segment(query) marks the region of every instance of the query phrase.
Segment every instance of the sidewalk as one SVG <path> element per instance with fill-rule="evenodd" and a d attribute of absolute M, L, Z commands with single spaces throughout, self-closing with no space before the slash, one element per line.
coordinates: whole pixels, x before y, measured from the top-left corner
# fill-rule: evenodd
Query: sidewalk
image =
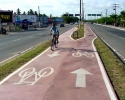
<path fill-rule="evenodd" d="M 61 35 L 59 39 L 60 41 L 58 47 L 54 52 L 49 49 L 51 48 L 49 48 L 43 53 L 38 56 L 26 64 L 6 78 L 2 81 L 0 83 L 0 100 L 117 100 L 111 85 L 99 57 L 95 48 L 93 44 L 93 42 L 96 37 L 94 34 L 86 24 L 85 27 L 85 37 L 76 41 L 70 38 L 71 33 L 77 29 L 76 27 L 68 31 Z"/>

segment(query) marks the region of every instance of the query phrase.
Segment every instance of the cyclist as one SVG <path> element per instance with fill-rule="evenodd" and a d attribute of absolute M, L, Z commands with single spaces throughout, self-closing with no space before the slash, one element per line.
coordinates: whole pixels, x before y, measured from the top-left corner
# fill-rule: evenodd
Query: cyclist
<path fill-rule="evenodd" d="M 58 41 L 59 35 L 59 30 L 57 28 L 55 23 L 54 23 L 51 28 L 50 31 L 50 35 L 52 35 L 52 39 L 55 37 L 57 41 L 58 44 L 60 42 Z"/>

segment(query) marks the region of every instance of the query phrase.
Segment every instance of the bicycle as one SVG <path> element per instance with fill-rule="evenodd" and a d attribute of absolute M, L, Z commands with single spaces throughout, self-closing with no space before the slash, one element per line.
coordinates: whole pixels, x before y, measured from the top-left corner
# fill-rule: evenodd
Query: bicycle
<path fill-rule="evenodd" d="M 52 42 L 51 40 L 51 44 L 50 47 L 51 45 L 51 50 L 54 51 L 54 45 L 56 49 L 57 47 L 58 42 L 57 39 L 57 35 L 53 35 Z M 51 33 L 51 35 L 52 35 L 52 34 Z"/>

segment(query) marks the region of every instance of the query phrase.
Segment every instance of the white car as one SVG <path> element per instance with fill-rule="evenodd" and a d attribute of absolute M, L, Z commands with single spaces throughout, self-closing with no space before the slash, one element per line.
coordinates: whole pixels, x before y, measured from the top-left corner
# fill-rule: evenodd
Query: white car
<path fill-rule="evenodd" d="M 75 24 L 76 25 L 78 25 L 77 21 Z"/>

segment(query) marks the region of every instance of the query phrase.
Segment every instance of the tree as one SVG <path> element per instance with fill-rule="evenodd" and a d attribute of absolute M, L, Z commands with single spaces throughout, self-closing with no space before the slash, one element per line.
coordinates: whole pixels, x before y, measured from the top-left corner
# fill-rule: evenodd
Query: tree
<path fill-rule="evenodd" d="M 34 15 L 34 13 L 32 9 L 30 9 L 29 12 L 30 15 Z"/>
<path fill-rule="evenodd" d="M 40 14 L 40 17 L 44 16 L 48 16 L 45 14 Z"/>
<path fill-rule="evenodd" d="M 38 15 L 37 11 L 36 10 L 34 13 L 37 17 Z"/>
<path fill-rule="evenodd" d="M 121 14 L 120 23 L 120 25 L 124 27 L 125 25 L 125 11 L 123 11 L 119 14 Z"/>
<path fill-rule="evenodd" d="M 14 15 L 17 15 L 16 11 L 15 13 L 14 11 Z"/>
<path fill-rule="evenodd" d="M 45 15 L 44 13 L 43 16 L 47 17 L 46 13 Z"/>
<path fill-rule="evenodd" d="M 23 15 L 26 15 L 26 12 L 24 10 Z"/>
<path fill-rule="evenodd" d="M 21 11 L 18 7 L 17 12 L 17 14 L 20 15 L 21 13 Z"/>

